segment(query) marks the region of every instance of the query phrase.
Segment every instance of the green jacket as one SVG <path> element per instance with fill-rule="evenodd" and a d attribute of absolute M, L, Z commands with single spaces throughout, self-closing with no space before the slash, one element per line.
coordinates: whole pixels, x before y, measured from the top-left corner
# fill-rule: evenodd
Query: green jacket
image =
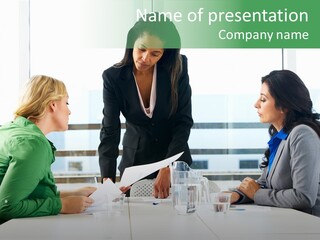
<path fill-rule="evenodd" d="M 50 142 L 36 125 L 32 122 L 23 117 L 17 117 L 14 121 L 0 127 L 0 223 L 13 218 L 30 217 L 50 215 L 54 215 L 59 213 L 62 206 L 59 192 L 58 192 L 51 169 L 51 165 L 55 159 L 54 155 L 55 149 L 54 145 Z"/>

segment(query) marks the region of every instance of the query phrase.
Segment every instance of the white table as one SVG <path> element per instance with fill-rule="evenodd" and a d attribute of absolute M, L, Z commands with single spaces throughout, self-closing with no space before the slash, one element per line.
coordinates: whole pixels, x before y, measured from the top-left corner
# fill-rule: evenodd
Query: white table
<path fill-rule="evenodd" d="M 320 239 L 320 218 L 304 213 L 295 210 L 289 209 L 251 205 L 237 205 L 235 209 L 230 210 L 227 214 L 212 214 L 211 212 L 204 209 L 198 211 L 198 215 L 217 237 L 216 239 L 240 239 L 247 240 L 251 239 L 262 240 L 285 240 L 293 240 Z"/>
<path fill-rule="evenodd" d="M 62 215 L 11 220 L 0 226 L 0 240 L 15 240 L 19 239 L 28 240 L 38 240 L 55 239 L 71 240 L 76 239 L 97 240 L 101 239 L 108 240 L 172 240 L 207 240 L 227 240 L 231 239 L 242 240 L 302 240 L 320 240 L 320 218 L 291 209 L 275 208 L 251 205 L 238 205 L 226 214 L 213 212 L 209 206 L 200 206 L 196 213 L 184 216 L 176 214 L 170 201 L 164 201 L 154 206 L 151 201 L 144 201 L 140 198 L 128 198 L 124 204 L 109 212 L 90 214 Z"/>
<path fill-rule="evenodd" d="M 117 239 L 122 240 L 131 239 L 130 219 L 128 215 L 128 204 L 124 204 L 123 211 L 109 214 L 107 213 L 102 213 L 93 215 L 91 214 L 71 214 L 41 217 L 16 219 L 8 221 L 0 226 L 0 240 L 15 240 L 19 239 L 24 240 L 74 240 L 102 240 Z"/>
<path fill-rule="evenodd" d="M 285 239 L 289 240 L 320 239 L 320 218 L 291 209 L 275 208 L 252 205 L 238 205 L 233 207 L 227 214 L 219 213 L 214 213 L 209 207 L 200 207 L 195 214 L 185 216 L 177 215 L 172 208 L 171 204 L 167 203 L 161 203 L 155 206 L 143 203 L 139 204 L 130 204 L 130 213 L 131 217 L 130 221 L 132 230 L 132 239 L 153 239 L 157 240 L 166 239 L 190 239 L 201 240 L 205 239 L 218 240 L 232 239 L 255 240 L 281 240 Z"/>

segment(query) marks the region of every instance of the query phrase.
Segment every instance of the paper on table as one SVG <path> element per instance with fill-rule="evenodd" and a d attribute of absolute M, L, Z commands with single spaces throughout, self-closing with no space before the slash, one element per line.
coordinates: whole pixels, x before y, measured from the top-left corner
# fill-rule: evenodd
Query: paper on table
<path fill-rule="evenodd" d="M 146 202 L 155 203 L 159 204 L 157 203 L 168 202 L 172 202 L 172 198 L 170 197 L 169 197 L 165 199 L 161 199 L 153 197 L 132 197 L 128 198 L 128 200 L 130 203 L 137 203 Z"/>
<path fill-rule="evenodd" d="M 125 169 L 122 176 L 120 181 L 119 186 L 129 186 L 139 180 L 160 169 L 169 165 L 176 160 L 184 153 L 182 152 L 170 157 L 165 159 L 161 161 L 149 164 L 139 165 L 126 168 Z"/>
<path fill-rule="evenodd" d="M 90 195 L 90 197 L 94 199 L 94 204 L 93 202 L 92 206 L 97 206 L 107 202 L 107 201 L 111 201 L 122 193 L 118 187 L 109 179 L 108 179 L 102 184 L 98 184 L 97 186 L 97 190 Z"/>

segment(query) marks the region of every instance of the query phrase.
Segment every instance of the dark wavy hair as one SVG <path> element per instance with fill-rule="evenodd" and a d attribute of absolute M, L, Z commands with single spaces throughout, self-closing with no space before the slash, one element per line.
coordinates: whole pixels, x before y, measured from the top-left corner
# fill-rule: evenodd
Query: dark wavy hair
<path fill-rule="evenodd" d="M 275 99 L 275 107 L 278 109 L 286 110 L 286 113 L 283 124 L 283 131 L 289 134 L 292 129 L 296 126 L 300 124 L 304 124 L 310 126 L 318 135 L 320 138 L 320 123 L 319 121 L 320 115 L 314 111 L 312 101 L 309 92 L 307 88 L 303 82 L 297 74 L 289 70 L 274 70 L 267 75 L 261 78 L 261 82 L 267 84 L 269 91 L 270 95 Z M 263 161 L 260 166 L 262 168 L 268 166 L 270 154 L 270 149 L 268 148 L 265 152 Z M 271 137 L 277 133 L 276 128 L 271 124 L 268 130 L 270 137 Z"/>
<path fill-rule="evenodd" d="M 134 44 L 138 38 L 142 37 L 146 33 L 150 35 L 158 37 L 164 45 L 164 53 L 160 60 L 158 61 L 158 65 L 164 68 L 168 72 L 171 77 L 171 99 L 172 101 L 171 114 L 175 113 L 178 105 L 178 80 L 181 74 L 182 68 L 182 62 L 180 53 L 181 45 L 181 41 L 180 36 L 173 22 L 168 19 L 164 15 L 157 12 L 151 12 L 153 13 L 148 13 L 145 17 L 141 17 L 128 32 L 127 37 L 126 47 L 123 59 L 119 63 L 115 64 L 115 67 L 121 67 L 133 64 L 133 56 L 132 56 Z"/>

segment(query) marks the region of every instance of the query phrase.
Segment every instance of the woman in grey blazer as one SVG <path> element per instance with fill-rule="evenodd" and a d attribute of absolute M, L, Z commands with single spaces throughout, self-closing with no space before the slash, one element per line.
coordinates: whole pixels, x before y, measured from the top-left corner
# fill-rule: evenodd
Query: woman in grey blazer
<path fill-rule="evenodd" d="M 103 72 L 103 99 L 104 105 L 103 112 L 104 116 L 100 136 L 101 141 L 98 149 L 100 169 L 102 178 L 110 178 L 115 182 L 117 161 L 119 154 L 119 145 L 121 132 L 120 113 L 124 116 L 126 129 L 122 140 L 123 150 L 122 157 L 119 165 L 120 177 L 126 167 L 144 164 L 153 163 L 181 152 L 185 152 L 178 160 L 187 162 L 190 166 L 192 160 L 188 144 L 188 140 L 193 122 L 191 111 L 191 90 L 189 82 L 187 58 L 180 54 L 180 36 L 173 23 L 154 12 L 139 20 L 128 32 L 125 54 L 123 59 Z M 165 198 L 169 196 L 170 182 L 170 169 L 166 167 L 146 178 L 155 178 L 154 197 Z M 127 188 L 121 188 L 123 192 Z"/>
<path fill-rule="evenodd" d="M 243 180 L 232 196 L 233 203 L 243 203 L 254 202 L 255 204 L 262 205 L 297 209 L 320 217 L 320 131 L 319 114 L 313 111 L 313 105 L 308 90 L 300 78 L 294 72 L 287 70 L 281 70 L 279 71 L 273 71 L 262 79 L 262 83 L 260 96 L 255 104 L 261 122 L 266 123 L 270 123 L 269 132 L 271 138 L 268 143 L 269 147 L 266 151 L 264 160 L 261 165 L 263 171 L 261 176 L 256 180 L 248 177 Z"/>

